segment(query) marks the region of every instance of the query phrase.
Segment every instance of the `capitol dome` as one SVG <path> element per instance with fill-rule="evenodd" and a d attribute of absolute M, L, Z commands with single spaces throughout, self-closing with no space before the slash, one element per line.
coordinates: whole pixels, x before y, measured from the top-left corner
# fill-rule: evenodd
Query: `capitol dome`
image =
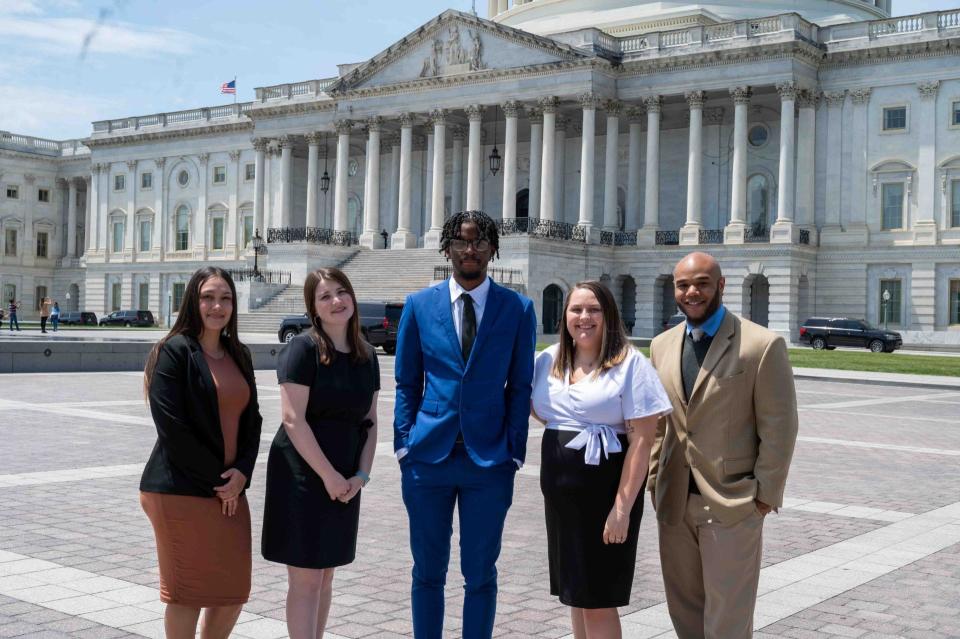
<path fill-rule="evenodd" d="M 540 35 L 547 35 L 594 27 L 618 36 L 761 17 L 794 12 L 808 20 L 823 26 L 847 22 L 872 20 L 890 17 L 892 0 L 733 0 L 712 0 L 708 2 L 691 2 L 679 0 L 489 0 L 488 9 L 490 18 L 502 24 Z"/>

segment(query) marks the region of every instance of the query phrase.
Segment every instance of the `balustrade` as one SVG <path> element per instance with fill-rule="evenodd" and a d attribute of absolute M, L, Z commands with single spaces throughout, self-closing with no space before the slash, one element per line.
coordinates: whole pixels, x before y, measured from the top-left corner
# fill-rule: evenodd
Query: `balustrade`
<path fill-rule="evenodd" d="M 320 244 L 336 246 L 350 246 L 355 245 L 359 242 L 355 233 L 348 231 L 336 231 L 327 228 L 307 227 L 281 227 L 279 228 L 267 228 L 267 243 L 294 243 L 298 242 L 312 244 Z"/>
<path fill-rule="evenodd" d="M 526 217 L 528 218 L 509 218 L 497 221 L 498 232 L 501 236 L 518 235 L 529 235 L 540 238 L 547 239 L 569 240 L 579 242 L 585 242 L 585 233 L 582 228 L 572 224 L 562 222 Z"/>

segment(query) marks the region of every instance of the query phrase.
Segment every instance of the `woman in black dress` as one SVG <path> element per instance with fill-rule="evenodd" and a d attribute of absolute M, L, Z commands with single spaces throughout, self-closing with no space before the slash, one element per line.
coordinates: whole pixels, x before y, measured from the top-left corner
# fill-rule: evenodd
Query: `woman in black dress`
<path fill-rule="evenodd" d="M 277 369 L 281 392 L 282 425 L 272 443 L 268 462 L 262 546 L 265 559 L 288 565 L 287 625 L 291 639 L 314 639 L 323 635 L 330 606 L 334 568 L 351 563 L 355 559 L 361 489 L 368 481 L 376 447 L 376 406 L 380 387 L 379 368 L 374 349 L 361 338 L 355 293 L 347 277 L 335 268 L 323 268 L 308 274 L 304 288 L 304 298 L 313 329 L 294 338 L 280 354 Z"/>

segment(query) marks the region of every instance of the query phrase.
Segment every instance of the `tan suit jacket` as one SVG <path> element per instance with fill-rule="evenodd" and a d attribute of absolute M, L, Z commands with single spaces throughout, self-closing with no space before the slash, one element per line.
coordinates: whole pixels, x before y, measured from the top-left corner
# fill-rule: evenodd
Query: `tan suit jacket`
<path fill-rule="evenodd" d="M 792 369 L 783 338 L 760 326 L 737 317 L 728 310 L 711 344 L 688 402 L 684 400 L 681 359 L 686 326 L 681 324 L 655 338 L 651 346 L 651 360 L 673 405 L 673 413 L 660 418 L 651 456 L 648 487 L 654 494 L 658 520 L 675 526 L 684 516 L 691 474 L 715 518 L 721 523 L 736 523 L 754 512 L 756 499 L 776 508 L 782 505 L 784 487 L 798 431 L 797 405 Z"/>

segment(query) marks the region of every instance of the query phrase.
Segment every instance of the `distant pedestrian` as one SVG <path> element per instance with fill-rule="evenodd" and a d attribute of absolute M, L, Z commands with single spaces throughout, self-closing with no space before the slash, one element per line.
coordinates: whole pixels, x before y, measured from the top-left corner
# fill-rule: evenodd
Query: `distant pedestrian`
<path fill-rule="evenodd" d="M 17 312 L 20 306 L 20 302 L 16 301 L 14 298 L 10 298 L 8 304 L 9 326 L 10 333 L 14 330 L 15 325 L 18 332 L 21 330 L 18 321 Z"/>
<path fill-rule="evenodd" d="M 60 315 L 60 308 L 58 302 L 54 302 L 50 317 L 52 325 L 53 332 L 57 332 L 59 323 Z"/>
<path fill-rule="evenodd" d="M 160 600 L 167 605 L 163 615 L 167 639 L 193 639 L 203 609 L 203 637 L 228 637 L 250 595 L 252 560 L 250 515 L 246 495 L 260 446 L 261 418 L 250 351 L 238 340 L 234 282 L 225 270 L 215 267 L 203 267 L 194 273 L 186 287 L 180 313 L 172 329 L 151 351 L 145 370 L 145 387 L 158 437 L 140 481 L 140 501 L 155 530 L 160 576 Z"/>
<path fill-rule="evenodd" d="M 42 299 L 40 305 L 41 333 L 46 333 L 46 326 L 50 316 L 52 308 L 52 301 L 48 296 Z"/>

